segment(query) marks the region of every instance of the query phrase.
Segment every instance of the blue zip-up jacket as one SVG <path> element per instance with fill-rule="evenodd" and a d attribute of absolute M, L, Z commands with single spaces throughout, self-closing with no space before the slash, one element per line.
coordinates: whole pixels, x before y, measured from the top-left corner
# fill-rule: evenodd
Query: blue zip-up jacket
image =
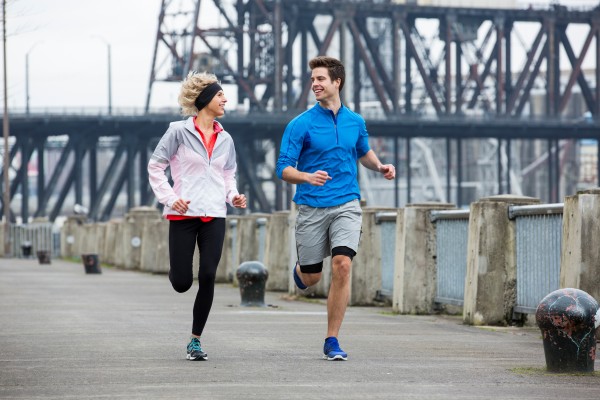
<path fill-rule="evenodd" d="M 342 105 L 336 117 L 331 110 L 321 107 L 318 102 L 315 106 L 296 117 L 287 126 L 283 136 L 276 168 L 277 175 L 281 180 L 283 171 L 286 167 L 291 166 L 302 172 L 313 173 L 318 170 L 326 171 L 332 179 L 326 182 L 324 186 L 314 186 L 307 183 L 298 185 L 293 201 L 297 204 L 302 204 L 314 207 L 330 207 L 340 205 L 355 199 L 360 199 L 360 192 L 357 176 L 357 160 L 366 154 L 370 150 L 365 122 L 361 116 Z"/>

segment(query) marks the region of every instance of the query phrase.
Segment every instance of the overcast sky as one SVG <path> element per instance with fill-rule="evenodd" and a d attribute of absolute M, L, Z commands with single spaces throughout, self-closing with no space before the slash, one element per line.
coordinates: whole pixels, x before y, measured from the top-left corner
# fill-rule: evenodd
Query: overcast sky
<path fill-rule="evenodd" d="M 108 70 L 107 43 L 110 44 L 112 56 L 112 108 L 136 108 L 141 112 L 145 105 L 161 0 L 7 0 L 7 26 L 8 36 L 7 49 L 9 106 L 11 110 L 24 110 L 26 103 L 26 55 L 29 54 L 29 103 L 32 110 L 37 111 L 48 108 L 69 108 L 106 109 L 108 104 Z M 159 84 L 153 89 L 152 107 L 177 107 L 178 84 Z M 561 0 L 563 4 L 581 4 L 583 0 Z M 231 100 L 229 106 L 235 106 Z"/>
<path fill-rule="evenodd" d="M 26 102 L 26 55 L 29 54 L 29 86 L 30 108 L 37 109 L 44 107 L 108 107 L 108 42 L 112 52 L 112 97 L 113 107 L 134 107 L 142 109 L 145 104 L 161 0 L 8 0 L 7 11 L 7 63 L 9 98 L 9 108 L 24 109 Z M 162 98 L 164 104 L 176 104 L 176 98 Z"/>

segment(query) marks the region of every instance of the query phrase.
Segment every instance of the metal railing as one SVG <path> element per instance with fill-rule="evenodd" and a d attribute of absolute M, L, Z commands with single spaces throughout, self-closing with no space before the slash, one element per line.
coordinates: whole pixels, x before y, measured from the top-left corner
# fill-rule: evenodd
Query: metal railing
<path fill-rule="evenodd" d="M 381 301 L 386 300 L 391 300 L 393 296 L 393 291 L 395 260 L 396 236 L 396 228 L 397 212 L 379 212 L 375 213 L 375 223 L 380 225 L 381 271 L 381 287 L 377 292 L 376 298 Z"/>
<path fill-rule="evenodd" d="M 562 235 L 563 203 L 520 206 L 513 206 L 509 208 L 509 218 L 516 220 L 517 290 L 517 298 L 514 310 L 517 313 L 535 313 L 539 302 L 549 293 L 559 288 L 561 248 Z"/>
<path fill-rule="evenodd" d="M 52 257 L 56 257 L 60 255 L 60 233 L 53 233 L 53 223 L 34 223 L 21 225 L 13 224 L 10 225 L 9 237 L 11 254 L 16 257 L 24 257 L 24 248 L 28 248 L 30 252 L 29 256 L 34 257 L 38 251 L 49 251 Z"/>
<path fill-rule="evenodd" d="M 469 210 L 442 210 L 431 212 L 431 221 L 436 225 L 436 261 L 437 269 L 436 278 L 437 284 L 436 291 L 435 302 L 441 304 L 449 304 L 462 306 L 464 302 L 464 296 L 467 256 L 468 233 L 469 217 Z"/>

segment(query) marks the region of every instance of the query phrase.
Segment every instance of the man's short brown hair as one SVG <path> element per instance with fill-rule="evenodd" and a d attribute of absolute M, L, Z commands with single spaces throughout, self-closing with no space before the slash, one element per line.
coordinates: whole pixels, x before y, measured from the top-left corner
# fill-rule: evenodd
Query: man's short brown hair
<path fill-rule="evenodd" d="M 322 67 L 327 68 L 329 75 L 330 79 L 333 81 L 340 79 L 340 85 L 339 90 L 341 91 L 344 85 L 345 79 L 345 70 L 344 66 L 341 61 L 332 57 L 324 56 L 317 56 L 309 61 L 309 66 L 311 71 L 317 68 Z"/>

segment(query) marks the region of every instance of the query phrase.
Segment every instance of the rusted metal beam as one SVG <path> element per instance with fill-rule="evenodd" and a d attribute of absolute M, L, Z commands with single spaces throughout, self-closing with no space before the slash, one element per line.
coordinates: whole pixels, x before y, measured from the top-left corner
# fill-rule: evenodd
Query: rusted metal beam
<path fill-rule="evenodd" d="M 563 112 L 571 95 L 572 89 L 576 79 L 577 80 L 589 110 L 594 110 L 596 107 L 596 101 L 593 96 L 588 84 L 582 73 L 581 67 L 592 40 L 598 31 L 598 27 L 595 23 L 590 29 L 578 58 L 576 57 L 568 38 L 565 29 L 561 30 L 560 35 L 560 39 L 570 62 L 572 67 L 572 70 L 560 101 L 558 109 L 559 114 Z"/>
<path fill-rule="evenodd" d="M 527 58 L 525 64 L 520 73 L 516 83 L 513 89 L 512 95 L 509 97 L 506 109 L 506 114 L 510 115 L 513 110 L 517 100 L 521 94 L 525 80 L 527 79 L 530 73 L 531 64 L 533 63 L 538 52 L 538 49 L 542 39 L 546 31 L 545 25 L 542 25 L 536 36 L 533 43 L 531 47 L 527 52 Z"/>
<path fill-rule="evenodd" d="M 386 114 L 390 114 L 390 109 L 385 95 L 385 91 L 380 82 L 379 78 L 363 44 L 360 39 L 361 37 L 360 32 L 353 19 L 349 19 L 347 22 L 354 39 L 354 43 L 359 52 L 362 61 L 371 79 L 374 88 L 383 109 Z"/>
<path fill-rule="evenodd" d="M 428 74 L 423 65 L 422 61 L 419 56 L 414 43 L 411 37 L 411 31 L 408 26 L 405 20 L 404 20 L 399 23 L 405 36 L 405 40 L 407 48 L 411 55 L 411 57 L 416 63 L 426 88 L 427 92 L 429 93 L 430 99 L 435 110 L 438 115 L 442 113 L 442 109 L 434 89 L 433 84 L 430 79 Z"/>

